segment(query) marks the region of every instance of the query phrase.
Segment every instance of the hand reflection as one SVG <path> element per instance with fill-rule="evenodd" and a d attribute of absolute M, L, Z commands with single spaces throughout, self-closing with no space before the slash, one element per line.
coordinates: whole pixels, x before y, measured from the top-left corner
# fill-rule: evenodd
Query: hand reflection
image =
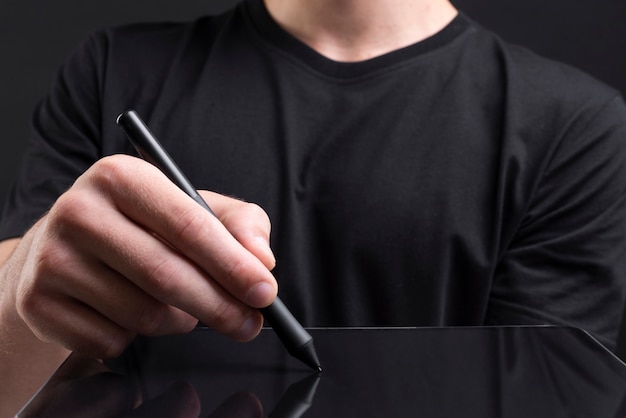
<path fill-rule="evenodd" d="M 185 381 L 177 381 L 153 399 L 142 399 L 141 390 L 136 381 L 128 376 L 112 372 L 100 361 L 73 354 L 22 412 L 17 417 L 122 417 L 126 418 L 141 417 L 170 417 L 181 418 L 198 417 L 201 412 L 201 401 L 194 387 Z M 290 418 L 300 417 L 312 405 L 313 399 L 319 380 L 319 375 L 311 375 L 292 384 L 270 414 L 271 417 Z M 242 391 L 232 395 L 219 405 L 208 417 L 213 418 L 261 418 L 263 414 L 263 407 L 258 397 L 253 393 Z"/>
<path fill-rule="evenodd" d="M 196 392 L 192 385 L 183 381 L 178 381 L 171 385 L 166 391 L 155 398 L 148 401 L 142 402 L 136 408 L 117 415 L 119 415 L 125 418 L 152 417 L 194 418 L 199 416 L 201 408 L 200 401 Z"/>
<path fill-rule="evenodd" d="M 30 403 L 18 416 L 23 417 L 121 417 L 165 416 L 185 418 L 198 416 L 200 412 L 200 401 L 193 387 L 185 382 L 178 382 L 172 385 L 158 397 L 150 400 L 142 400 L 140 390 L 136 383 L 129 377 L 109 371 L 100 361 L 73 354 Z"/>
<path fill-rule="evenodd" d="M 261 418 L 263 415 L 263 410 L 261 402 L 256 395 L 250 392 L 243 391 L 234 394 L 228 398 L 213 411 L 209 416 L 209 418 L 228 418 L 232 417 L 243 418 Z"/>

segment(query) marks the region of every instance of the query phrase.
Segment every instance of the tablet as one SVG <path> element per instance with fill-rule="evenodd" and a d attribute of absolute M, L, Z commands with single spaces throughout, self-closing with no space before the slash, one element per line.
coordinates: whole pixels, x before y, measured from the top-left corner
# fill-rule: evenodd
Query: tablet
<path fill-rule="evenodd" d="M 591 417 L 620 418 L 626 416 L 626 365 L 584 331 L 575 328 L 544 326 L 509 327 L 308 329 L 314 339 L 323 370 L 320 374 L 290 356 L 269 327 L 250 343 L 236 343 L 209 329 L 199 328 L 186 335 L 137 339 L 118 360 L 103 363 L 73 354 L 18 416 L 25 417 L 55 416 L 248 417 L 499 417 Z"/>

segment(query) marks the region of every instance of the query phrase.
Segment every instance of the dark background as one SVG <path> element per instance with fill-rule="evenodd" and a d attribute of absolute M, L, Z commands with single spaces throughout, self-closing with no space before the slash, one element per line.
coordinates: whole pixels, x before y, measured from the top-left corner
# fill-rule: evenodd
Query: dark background
<path fill-rule="evenodd" d="M 27 141 L 29 118 L 34 106 L 45 93 L 54 73 L 70 50 L 93 29 L 114 24 L 136 21 L 185 20 L 203 14 L 221 11 L 234 4 L 236 0 L 107 0 L 54 0 L 46 1 L 24 0 L 2 0 L 0 8 L 0 126 L 2 133 L 0 141 L 0 205 L 4 202 Z M 454 4 L 474 19 L 512 42 L 522 44 L 543 55 L 572 64 L 626 93 L 626 0 L 455 0 Z M 626 359 L 626 330 L 620 341 L 619 354 Z"/>

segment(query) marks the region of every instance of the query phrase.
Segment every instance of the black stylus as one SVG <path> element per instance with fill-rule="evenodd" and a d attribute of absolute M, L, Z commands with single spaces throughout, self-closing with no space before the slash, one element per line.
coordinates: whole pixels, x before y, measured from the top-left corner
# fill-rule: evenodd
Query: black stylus
<path fill-rule="evenodd" d="M 213 215 L 215 214 L 168 154 L 144 122 L 134 110 L 128 110 L 118 116 L 117 123 L 126 134 L 132 144 L 142 158 L 156 166 L 175 184 Z M 270 324 L 291 355 L 318 371 L 322 371 L 313 343 L 312 337 L 295 318 L 278 297 L 270 306 L 260 309 L 265 318 Z"/>

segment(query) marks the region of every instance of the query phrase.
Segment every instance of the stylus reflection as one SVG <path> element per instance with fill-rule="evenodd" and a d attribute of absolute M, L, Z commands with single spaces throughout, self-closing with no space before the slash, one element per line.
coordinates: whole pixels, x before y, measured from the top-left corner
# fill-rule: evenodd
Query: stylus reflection
<path fill-rule="evenodd" d="M 299 418 L 312 406 L 317 388 L 320 382 L 321 374 L 311 374 L 311 375 L 291 385 L 277 404 L 269 417 L 274 418 Z"/>
<path fill-rule="evenodd" d="M 140 388 L 134 378 L 110 370 L 99 361 L 72 354 L 59 370 L 37 395 L 34 401 L 18 414 L 20 418 L 103 416 L 132 418 L 137 417 L 165 417 L 188 418 L 201 416 L 201 402 L 197 391 L 191 383 L 180 379 L 171 384 L 161 393 L 150 399 L 143 399 Z M 312 374 L 289 386 L 269 416 L 275 418 L 300 418 L 312 405 L 321 375 Z M 234 416 L 256 418 L 263 417 L 263 409 L 260 399 L 252 392 L 241 390 L 227 397 L 210 413 L 209 418 L 229 418 Z"/>
<path fill-rule="evenodd" d="M 64 402 L 75 397 L 77 410 L 71 413 L 25 414 L 21 416 L 76 416 L 87 407 L 114 410 L 112 405 L 122 405 L 134 417 L 142 410 L 158 411 L 150 416 L 184 416 L 184 409 L 169 414 L 168 408 L 175 410 L 175 402 L 194 406 L 193 397 L 198 396 L 202 415 L 216 418 L 227 416 L 317 417 L 340 416 L 379 417 L 383 416 L 445 418 L 452 416 L 487 418 L 568 418 L 572 416 L 626 418 L 626 365 L 583 331 L 564 327 L 529 326 L 525 327 L 477 327 L 407 329 L 311 329 L 325 365 L 323 381 L 298 361 L 289 356 L 270 329 L 266 329 L 253 341 L 242 345 L 208 329 L 198 329 L 190 334 L 162 337 L 139 338 L 119 361 L 105 364 L 118 374 L 104 372 L 102 363 L 82 364 L 82 375 L 71 375 L 69 367 L 62 367 L 55 375 L 46 389 L 32 403 L 42 412 L 42 401 L 71 410 Z M 172 386 L 172 382 L 187 382 L 193 396 L 180 384 Z M 67 384 L 70 379 L 78 379 L 75 384 Z M 95 416 L 85 411 L 81 416 Z M 168 399 L 173 403 L 163 406 Z"/>

